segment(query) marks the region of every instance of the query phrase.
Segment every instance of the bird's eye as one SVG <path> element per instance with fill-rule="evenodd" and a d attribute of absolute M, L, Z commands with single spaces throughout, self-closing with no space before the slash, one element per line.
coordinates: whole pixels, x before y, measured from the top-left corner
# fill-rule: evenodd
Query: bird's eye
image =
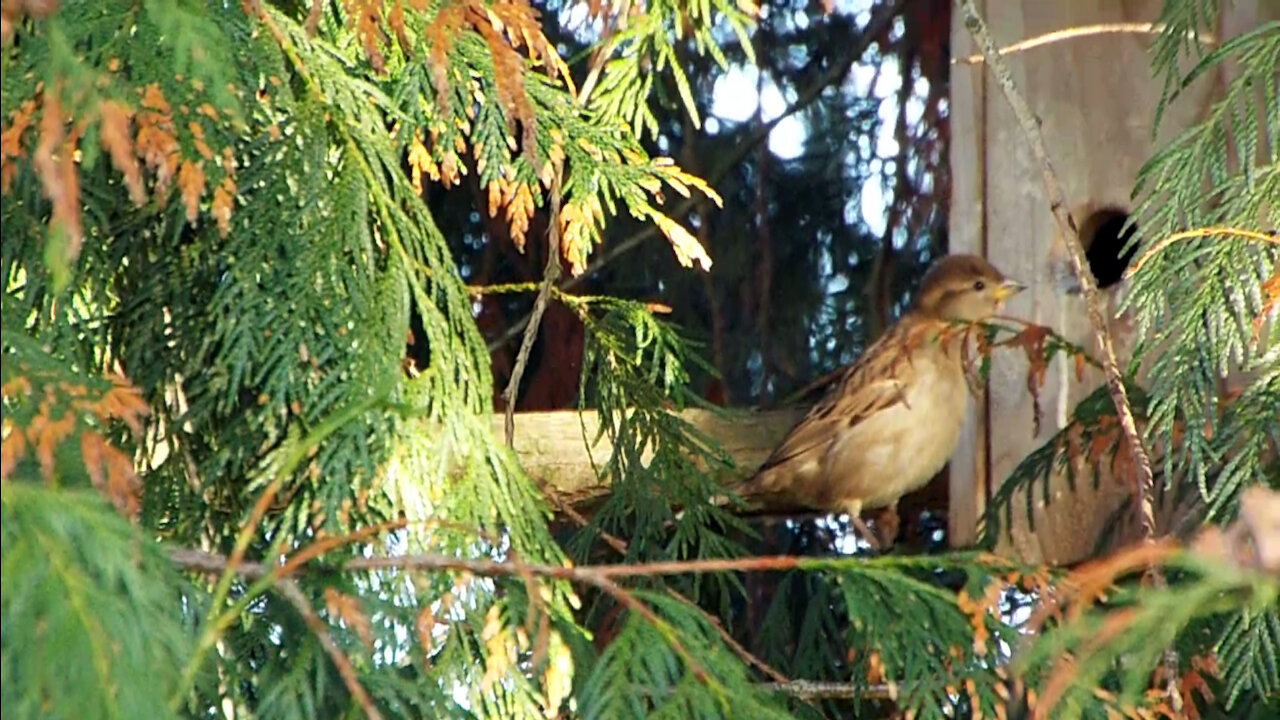
<path fill-rule="evenodd" d="M 973 285 L 973 289 L 977 291 L 981 291 L 985 289 L 986 283 L 982 280 L 976 280 Z"/>

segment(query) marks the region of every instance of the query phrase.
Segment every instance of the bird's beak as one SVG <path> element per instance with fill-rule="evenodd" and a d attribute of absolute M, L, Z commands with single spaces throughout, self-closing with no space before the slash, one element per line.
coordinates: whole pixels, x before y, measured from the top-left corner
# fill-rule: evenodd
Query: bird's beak
<path fill-rule="evenodd" d="M 1023 284 L 1011 279 L 1006 279 L 1000 286 L 995 289 L 995 294 L 998 301 L 1003 301 L 1027 288 Z"/>

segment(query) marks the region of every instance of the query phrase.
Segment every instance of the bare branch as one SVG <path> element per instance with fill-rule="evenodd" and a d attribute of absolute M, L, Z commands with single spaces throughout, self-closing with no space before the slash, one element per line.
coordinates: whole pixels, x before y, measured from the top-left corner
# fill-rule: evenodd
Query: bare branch
<path fill-rule="evenodd" d="M 536 338 L 541 319 L 547 307 L 553 286 L 561 273 L 560 259 L 561 245 L 559 222 L 561 202 L 561 187 L 564 167 L 562 161 L 554 170 L 550 192 L 550 213 L 548 232 L 547 257 L 543 280 L 527 325 L 508 384 L 503 394 L 505 402 L 505 439 L 508 446 L 514 446 L 514 413 L 521 380 L 527 365 L 532 346 Z"/>

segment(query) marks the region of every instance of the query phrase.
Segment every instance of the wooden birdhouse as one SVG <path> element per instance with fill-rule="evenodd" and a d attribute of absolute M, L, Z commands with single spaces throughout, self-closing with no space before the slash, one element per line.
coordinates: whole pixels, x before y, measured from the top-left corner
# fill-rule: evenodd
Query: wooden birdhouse
<path fill-rule="evenodd" d="M 1153 142 L 1151 122 L 1163 86 L 1152 71 L 1148 51 L 1163 4 L 1158 0 L 1046 2 L 1042 0 L 986 0 L 978 5 L 1019 89 L 1040 121 L 1044 140 L 1077 221 L 1099 285 L 1122 368 L 1129 359 L 1135 337 L 1130 318 L 1116 313 L 1128 285 L 1121 276 L 1128 259 L 1121 254 L 1133 180 L 1154 147 L 1197 121 L 1221 92 L 1224 76 L 1206 76 L 1190 87 L 1168 111 Z M 1096 354 L 1097 349 L 1083 297 L 1078 292 L 1046 198 L 1040 169 L 1010 108 L 957 14 L 952 28 L 951 129 L 952 200 L 950 214 L 950 251 L 979 253 L 1030 288 L 1009 303 L 1008 314 L 1050 327 Z M 996 352 L 986 390 L 951 462 L 949 536 L 956 547 L 971 544 L 987 501 L 1023 458 L 1065 426 L 1072 408 L 1104 380 L 1100 371 L 1087 370 L 1081 383 L 1071 362 L 1052 363 L 1039 395 L 1040 423 L 1034 422 L 1035 404 L 1027 389 L 1027 360 L 1018 352 Z M 1110 516 L 1133 491 L 1128 482 L 1101 476 L 1096 491 L 1090 482 L 1078 482 L 1073 492 L 1061 476 L 1049 481 L 1049 502 L 1036 490 L 1033 531 L 1028 523 L 1024 498 L 1015 498 L 1012 529 L 1001 541 L 1001 553 L 1034 562 L 1070 563 L 1090 555 Z M 1216 38 L 1201 38 L 1209 46 L 1280 17 L 1280 3 L 1270 0 L 1240 0 L 1223 5 Z"/>

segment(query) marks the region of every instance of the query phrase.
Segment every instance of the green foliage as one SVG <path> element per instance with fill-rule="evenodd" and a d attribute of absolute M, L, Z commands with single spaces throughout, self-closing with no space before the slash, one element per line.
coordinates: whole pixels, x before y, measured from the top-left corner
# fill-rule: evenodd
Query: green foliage
<path fill-rule="evenodd" d="M 1164 460 L 1166 477 L 1178 469 L 1199 486 L 1212 517 L 1229 517 L 1239 492 L 1250 484 L 1267 481 L 1275 487 L 1276 474 L 1263 459 L 1264 445 L 1280 441 L 1273 411 L 1280 399 L 1275 377 L 1280 324 L 1262 322 L 1274 306 L 1262 284 L 1276 275 L 1280 245 L 1242 236 L 1237 229 L 1265 233 L 1280 225 L 1280 210 L 1274 201 L 1280 194 L 1280 101 L 1273 75 L 1280 62 L 1280 23 L 1268 23 L 1227 41 L 1198 59 L 1191 71 L 1180 75 L 1176 38 L 1201 29 L 1207 18 L 1217 16 L 1217 3 L 1169 3 L 1172 22 L 1154 56 L 1157 71 L 1166 77 L 1165 102 L 1175 102 L 1182 90 L 1230 60 L 1235 64 L 1234 76 L 1204 118 L 1157 151 L 1141 170 L 1135 184 L 1136 212 L 1147 260 L 1133 275 L 1133 288 L 1125 303 L 1136 315 L 1145 342 L 1151 398 L 1149 437 L 1169 447 Z M 1218 379 L 1232 369 L 1262 375 L 1235 400 L 1220 397 Z M 1162 248 L 1158 243 L 1177 232 L 1203 229 L 1208 232 Z M 1178 435 L 1186 442 L 1171 442 L 1177 426 L 1206 429 Z"/>
<path fill-rule="evenodd" d="M 629 539 L 628 556 L 634 560 L 667 558 L 728 557 L 742 554 L 742 548 L 724 532 L 746 526 L 727 509 L 712 502 L 722 487 L 715 480 L 715 470 L 731 467 L 731 460 L 709 439 L 677 414 L 685 407 L 703 403 L 688 387 L 690 367 L 702 363 L 670 325 L 657 319 L 652 311 L 638 303 L 603 299 L 581 309 L 586 331 L 580 398 L 584 406 L 597 410 L 601 421 L 599 434 L 608 438 L 613 450 L 608 458 L 593 458 L 602 481 L 607 481 L 613 490 L 594 515 L 592 525 L 581 531 L 573 546 L 589 548 L 596 527 Z M 600 438 L 587 437 L 590 445 Z"/>
<path fill-rule="evenodd" d="M 3 508 L 3 551 L 1 565 L 5 584 L 2 605 L 3 709 L 7 718 L 81 717 L 92 707 L 100 718 L 171 718 L 169 691 L 177 685 L 178 673 L 190 652 L 190 639 L 184 630 L 178 596 L 179 579 L 157 545 L 149 541 L 94 491 L 56 489 L 25 483 L 6 483 L 0 491 Z"/>
<path fill-rule="evenodd" d="M 598 660 L 591 675 L 585 678 L 579 696 L 582 717 L 589 718 L 785 718 L 790 716 L 775 698 L 760 689 L 740 660 L 730 652 L 702 612 L 680 600 L 656 592 L 635 592 L 634 597 L 655 611 L 651 619 L 632 613 Z"/>

